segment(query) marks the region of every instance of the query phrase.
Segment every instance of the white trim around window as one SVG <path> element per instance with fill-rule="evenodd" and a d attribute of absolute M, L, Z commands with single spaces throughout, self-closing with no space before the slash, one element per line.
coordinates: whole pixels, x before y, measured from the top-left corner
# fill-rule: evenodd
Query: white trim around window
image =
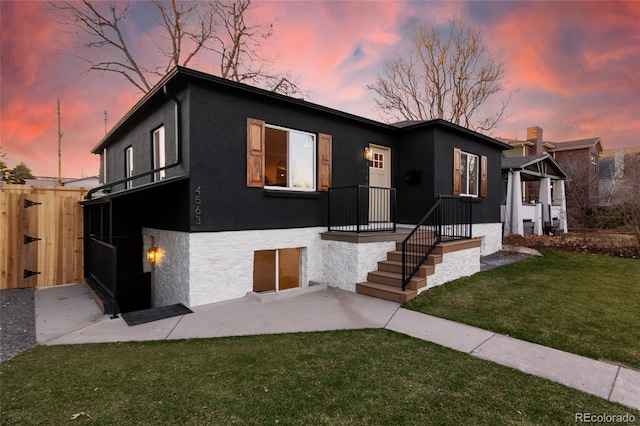
<path fill-rule="evenodd" d="M 265 189 L 303 191 L 316 191 L 316 134 L 270 125 L 265 125 Z"/>
<path fill-rule="evenodd" d="M 165 130 L 163 125 L 152 132 L 152 141 L 153 169 L 161 168 L 166 166 L 165 139 Z M 161 171 L 154 173 L 154 181 L 164 180 L 166 176 L 165 170 L 161 170 Z"/>
<path fill-rule="evenodd" d="M 461 161 L 460 165 L 461 171 L 461 190 L 460 195 L 474 197 L 478 197 L 479 193 L 480 169 L 480 159 L 478 155 L 473 154 L 461 151 Z"/>
<path fill-rule="evenodd" d="M 125 178 L 131 178 L 134 174 L 134 157 L 133 148 L 134 147 L 130 146 L 125 149 Z M 131 189 L 133 186 L 133 180 L 128 180 L 125 184 L 126 189 Z"/>

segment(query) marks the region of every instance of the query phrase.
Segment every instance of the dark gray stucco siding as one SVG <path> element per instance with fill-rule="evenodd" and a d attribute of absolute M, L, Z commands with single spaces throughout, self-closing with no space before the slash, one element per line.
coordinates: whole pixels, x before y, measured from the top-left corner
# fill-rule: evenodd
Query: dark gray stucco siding
<path fill-rule="evenodd" d="M 126 127 L 119 129 L 119 134 L 107 147 L 107 162 L 106 167 L 107 179 L 106 183 L 112 182 L 125 178 L 125 151 L 130 145 L 133 149 L 134 169 L 134 176 L 153 169 L 152 144 L 152 132 L 163 125 L 165 130 L 165 164 L 170 165 L 176 161 L 175 114 L 175 103 L 171 100 L 165 98 L 163 102 L 157 102 L 145 109 L 145 115 L 139 114 L 137 119 L 129 121 Z M 166 170 L 166 178 L 186 174 L 188 161 L 183 161 L 183 166 Z M 133 180 L 134 187 L 152 182 L 152 175 Z M 124 189 L 124 183 L 113 187 L 112 192 Z M 189 100 L 183 99 L 183 106 Z"/>
<path fill-rule="evenodd" d="M 397 176 L 398 222 L 403 223 L 417 223 L 433 205 L 435 196 L 433 191 L 434 165 L 433 151 L 435 146 L 433 128 L 428 128 L 415 131 L 406 131 L 401 136 L 401 140 L 394 158 L 395 172 Z M 407 174 L 411 170 L 419 172 L 421 176 L 420 183 L 408 183 Z"/>
<path fill-rule="evenodd" d="M 434 194 L 439 195 L 453 195 L 453 155 L 454 147 L 466 152 L 487 157 L 487 197 L 474 199 L 473 210 L 473 219 L 475 223 L 495 223 L 500 222 L 500 203 L 502 198 L 501 151 L 497 148 L 482 140 L 474 140 L 463 134 L 448 129 L 436 128 L 435 134 L 438 144 L 434 152 L 435 173 L 434 178 Z"/>
<path fill-rule="evenodd" d="M 251 96 L 226 89 L 214 90 L 208 87 L 192 86 L 191 91 L 190 121 L 191 155 L 192 231 L 213 231 L 251 229 L 267 229 L 327 226 L 327 192 L 301 193 L 284 193 L 246 186 L 246 150 L 247 118 L 259 119 L 269 124 L 316 134 L 325 133 L 332 136 L 332 187 L 365 184 L 368 171 L 363 155 L 365 146 L 374 143 L 395 148 L 395 139 L 392 134 L 367 125 L 309 110 L 281 101 Z M 200 204 L 196 204 L 196 195 L 200 196 Z M 201 194 L 195 194 L 198 187 Z M 201 215 L 196 214 L 197 206 Z"/>

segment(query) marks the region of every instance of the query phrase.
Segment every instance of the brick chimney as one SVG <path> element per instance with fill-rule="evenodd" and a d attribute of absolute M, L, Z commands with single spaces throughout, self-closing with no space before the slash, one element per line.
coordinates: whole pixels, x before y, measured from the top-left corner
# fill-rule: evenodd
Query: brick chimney
<path fill-rule="evenodd" d="M 531 147 L 532 152 L 529 152 L 529 155 L 538 154 L 543 154 L 543 128 L 537 127 L 531 127 L 527 128 L 527 141 L 535 143 L 534 147 Z"/>

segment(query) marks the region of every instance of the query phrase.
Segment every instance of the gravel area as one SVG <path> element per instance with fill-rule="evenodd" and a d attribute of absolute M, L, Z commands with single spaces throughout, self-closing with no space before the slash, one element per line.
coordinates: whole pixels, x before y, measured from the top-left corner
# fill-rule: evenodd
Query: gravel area
<path fill-rule="evenodd" d="M 0 362 L 3 362 L 33 347 L 36 343 L 35 320 L 35 304 L 34 302 L 35 288 L 29 288 L 27 289 L 16 289 L 0 290 Z"/>
<path fill-rule="evenodd" d="M 511 251 L 502 250 L 497 252 L 490 255 L 481 257 L 481 271 L 484 271 L 496 268 L 497 267 L 516 262 L 530 257 L 534 255 L 530 253 L 518 253 Z"/>

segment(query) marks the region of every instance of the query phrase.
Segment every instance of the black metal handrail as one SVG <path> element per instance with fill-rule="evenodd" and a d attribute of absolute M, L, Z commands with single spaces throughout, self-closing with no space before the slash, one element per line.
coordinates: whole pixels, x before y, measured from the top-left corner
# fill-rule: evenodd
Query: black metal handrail
<path fill-rule="evenodd" d="M 112 318 L 116 317 L 118 312 L 117 303 L 117 247 L 99 240 L 95 238 L 91 237 L 89 241 L 88 271 L 89 275 L 113 301 L 112 306 Z"/>
<path fill-rule="evenodd" d="M 439 196 L 433 206 L 418 223 L 402 242 L 402 291 L 405 291 L 407 285 L 439 242 L 472 238 L 472 197 Z"/>
<path fill-rule="evenodd" d="M 363 185 L 335 187 L 329 188 L 328 201 L 328 231 L 365 232 L 395 232 L 396 226 L 396 188 L 375 187 Z"/>

